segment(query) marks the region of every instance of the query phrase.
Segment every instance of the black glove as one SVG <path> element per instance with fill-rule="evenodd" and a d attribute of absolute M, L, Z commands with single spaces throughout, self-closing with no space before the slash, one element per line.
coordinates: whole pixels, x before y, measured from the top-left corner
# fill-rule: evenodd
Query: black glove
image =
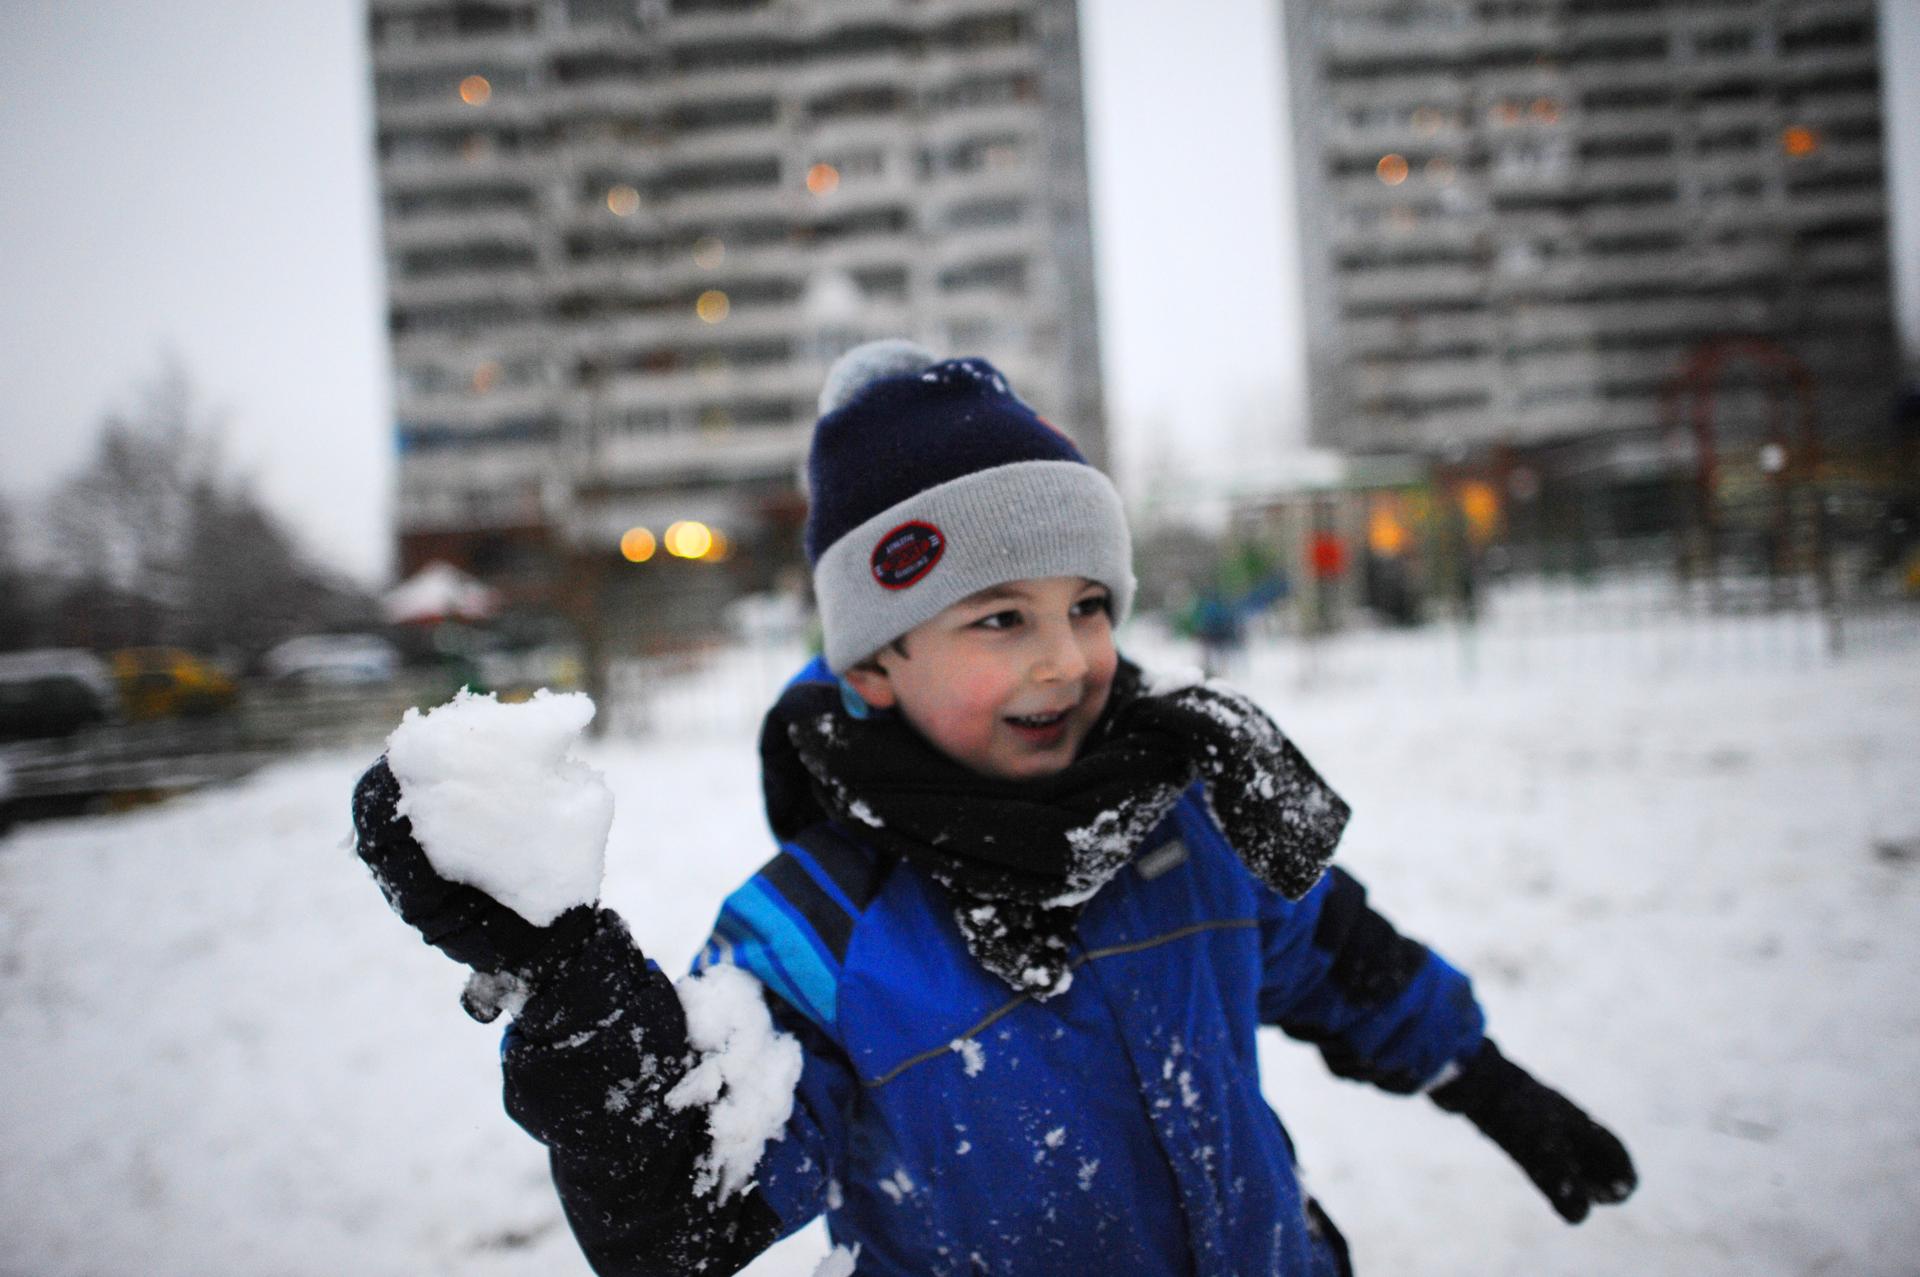
<path fill-rule="evenodd" d="M 584 945 L 595 929 L 597 910 L 591 905 L 574 905 L 545 927 L 535 925 L 473 886 L 448 881 L 437 873 L 412 832 L 410 821 L 396 811 L 401 788 L 383 756 L 358 782 L 352 801 L 358 853 L 371 870 L 390 906 L 430 944 L 482 976 L 470 982 L 463 1003 L 470 1014 L 484 1022 L 496 1017 L 507 997 L 530 988 Z"/>
<path fill-rule="evenodd" d="M 1610 1204 L 1624 1201 L 1637 1185 L 1637 1176 L 1623 1143 L 1573 1103 L 1505 1058 L 1489 1039 L 1456 1078 L 1433 1090 L 1430 1097 L 1443 1109 L 1463 1115 L 1505 1151 L 1548 1198 L 1555 1211 L 1571 1224 L 1583 1221 L 1593 1203 Z"/>
<path fill-rule="evenodd" d="M 1161 733 L 1192 760 L 1224 833 L 1242 859 L 1262 880 L 1290 899 L 1300 899 L 1318 882 L 1350 816 L 1350 808 L 1323 780 L 1273 720 L 1253 701 L 1216 680 L 1159 695 L 1139 694 L 1125 703 L 1115 718 L 1116 730 Z"/>

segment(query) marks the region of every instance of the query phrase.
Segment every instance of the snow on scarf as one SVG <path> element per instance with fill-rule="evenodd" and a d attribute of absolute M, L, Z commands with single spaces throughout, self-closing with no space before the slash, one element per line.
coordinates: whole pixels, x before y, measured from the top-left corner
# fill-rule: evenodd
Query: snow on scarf
<path fill-rule="evenodd" d="M 941 754 L 894 713 L 857 719 L 845 710 L 837 684 L 794 683 L 767 715 L 760 742 L 768 819 L 783 840 L 828 817 L 859 831 L 869 842 L 922 868 L 954 896 L 956 922 L 975 960 L 1015 989 L 1045 1000 L 1071 984 L 1070 942 L 1084 905 L 1127 863 L 1195 779 L 1204 780 L 1216 820 L 1250 871 L 1289 898 L 1300 898 L 1319 880 L 1350 812 L 1263 710 L 1221 682 L 1191 683 L 1154 695 L 1135 665 L 1122 661 L 1106 712 L 1074 763 L 1052 776 L 1015 782 L 978 775 Z"/>

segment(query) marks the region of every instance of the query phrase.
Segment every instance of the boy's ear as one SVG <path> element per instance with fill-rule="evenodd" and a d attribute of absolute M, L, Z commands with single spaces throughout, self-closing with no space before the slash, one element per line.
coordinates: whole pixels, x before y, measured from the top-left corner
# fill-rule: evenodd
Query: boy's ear
<path fill-rule="evenodd" d="M 881 710 L 893 709 L 898 699 L 887 675 L 876 659 L 870 658 L 849 668 L 843 676 L 845 680 L 871 708 Z"/>

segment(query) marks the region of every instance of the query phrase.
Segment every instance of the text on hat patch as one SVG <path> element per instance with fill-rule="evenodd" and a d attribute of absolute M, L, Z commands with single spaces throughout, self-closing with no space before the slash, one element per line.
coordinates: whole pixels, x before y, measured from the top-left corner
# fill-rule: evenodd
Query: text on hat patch
<path fill-rule="evenodd" d="M 945 553 L 946 537 L 936 526 L 920 521 L 912 521 L 899 526 L 884 535 L 875 546 L 871 558 L 873 577 L 883 587 L 893 591 L 908 588 L 926 576 Z"/>

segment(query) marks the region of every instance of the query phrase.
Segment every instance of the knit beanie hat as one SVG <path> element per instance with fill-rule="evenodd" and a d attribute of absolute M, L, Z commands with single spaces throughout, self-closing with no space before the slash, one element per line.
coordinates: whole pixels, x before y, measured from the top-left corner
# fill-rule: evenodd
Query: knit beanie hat
<path fill-rule="evenodd" d="M 830 667 L 837 675 L 968 595 L 1010 581 L 1058 576 L 1086 577 L 1111 590 L 1114 624 L 1126 618 L 1134 590 L 1130 537 L 1118 492 L 1066 437 L 1017 398 L 999 372 L 979 357 L 941 361 L 910 341 L 891 339 L 858 346 L 838 359 L 825 380 L 808 463 L 810 506 L 805 539 Z"/>

